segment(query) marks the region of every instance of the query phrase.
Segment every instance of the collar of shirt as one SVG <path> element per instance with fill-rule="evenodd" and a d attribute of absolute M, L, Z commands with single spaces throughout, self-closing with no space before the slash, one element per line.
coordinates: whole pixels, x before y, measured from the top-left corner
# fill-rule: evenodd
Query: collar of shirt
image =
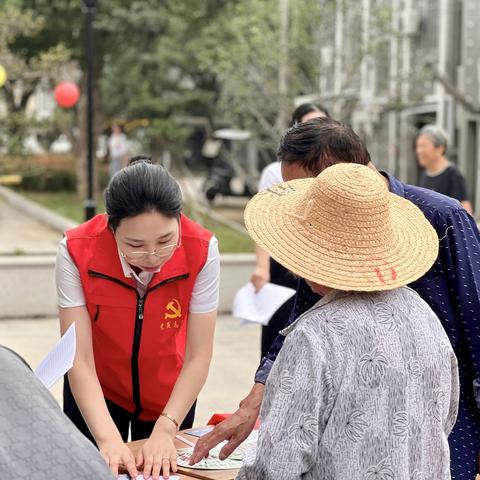
<path fill-rule="evenodd" d="M 292 332 L 299 324 L 304 316 L 310 312 L 319 308 L 322 306 L 332 302 L 333 301 L 353 294 L 351 291 L 345 291 L 337 290 L 333 289 L 319 300 L 316 304 L 309 309 L 300 316 L 292 323 L 279 332 L 279 334 L 285 336 Z"/>
<path fill-rule="evenodd" d="M 127 278 L 135 278 L 136 282 L 146 287 L 150 282 L 154 274 L 159 272 L 160 268 L 153 272 L 147 272 L 141 271 L 137 276 L 137 274 L 126 260 L 122 257 L 120 250 L 118 250 L 119 257 L 124 275 Z"/>
<path fill-rule="evenodd" d="M 430 178 L 435 178 L 439 176 L 445 172 L 451 166 L 450 162 L 447 161 L 446 165 L 444 167 L 437 171 L 432 173 L 433 172 L 429 172 L 426 170 L 424 171 L 425 175 Z"/>
<path fill-rule="evenodd" d="M 390 192 L 402 197 L 405 197 L 405 193 L 404 184 L 397 179 L 392 175 L 387 172 L 381 171 L 380 170 L 380 174 L 384 176 L 384 177 L 388 179 L 390 186 Z"/>

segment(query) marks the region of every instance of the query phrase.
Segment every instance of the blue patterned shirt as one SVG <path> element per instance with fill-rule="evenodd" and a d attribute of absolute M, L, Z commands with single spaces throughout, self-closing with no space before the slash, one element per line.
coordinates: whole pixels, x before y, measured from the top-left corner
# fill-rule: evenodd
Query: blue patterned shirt
<path fill-rule="evenodd" d="M 463 208 L 458 201 L 432 191 L 403 183 L 387 173 L 382 173 L 390 181 L 390 191 L 410 201 L 420 208 L 437 232 L 440 242 L 439 255 L 431 270 L 421 278 L 410 285 L 429 305 L 439 318 L 451 342 L 458 359 L 460 376 L 460 404 L 457 422 L 449 438 L 451 454 L 453 480 L 470 479 L 475 477 L 476 467 L 476 457 L 480 448 L 480 412 L 475 401 L 474 390 L 474 380 L 480 378 L 480 233 L 474 220 Z M 289 324 L 319 299 L 301 279 L 297 292 L 295 307 L 289 320 Z M 268 354 L 262 361 L 255 378 L 256 382 L 264 384 L 285 338 L 280 334 Z"/>

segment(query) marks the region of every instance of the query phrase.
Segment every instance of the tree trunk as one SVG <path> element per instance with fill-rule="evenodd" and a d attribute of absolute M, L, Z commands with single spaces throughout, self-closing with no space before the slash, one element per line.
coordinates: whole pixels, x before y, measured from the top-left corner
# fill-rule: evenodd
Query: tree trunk
<path fill-rule="evenodd" d="M 280 134 L 288 127 L 288 106 L 289 102 L 287 97 L 288 93 L 288 79 L 289 57 L 288 53 L 289 5 L 289 0 L 279 0 L 280 26 L 280 52 L 278 78 L 279 100 L 279 107 L 276 126 Z"/>

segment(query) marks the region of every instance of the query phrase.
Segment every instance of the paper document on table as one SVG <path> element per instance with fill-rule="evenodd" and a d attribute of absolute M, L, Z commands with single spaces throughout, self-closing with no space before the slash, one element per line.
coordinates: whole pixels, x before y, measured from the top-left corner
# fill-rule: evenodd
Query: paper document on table
<path fill-rule="evenodd" d="M 233 316 L 238 319 L 242 320 L 242 324 L 251 323 L 255 323 L 263 325 L 267 325 L 274 314 L 281 306 L 295 294 L 295 290 L 285 287 L 270 283 L 265 284 L 257 294 L 253 285 L 250 281 L 238 291 L 234 299 L 233 306 Z"/>
<path fill-rule="evenodd" d="M 199 470 L 221 470 L 240 469 L 244 458 L 252 454 L 256 449 L 258 438 L 258 430 L 253 430 L 244 442 L 225 460 L 220 460 L 219 455 L 220 451 L 227 441 L 222 442 L 210 450 L 208 457 L 193 465 L 189 464 L 191 455 L 193 454 L 193 449 L 189 448 L 178 450 L 177 465 L 181 467 Z"/>
<path fill-rule="evenodd" d="M 187 432 L 184 432 L 188 435 L 194 436 L 197 437 L 201 437 L 209 433 L 213 430 L 213 426 L 208 426 L 206 427 L 196 428 Z"/>
<path fill-rule="evenodd" d="M 52 387 L 60 378 L 72 368 L 74 360 L 76 348 L 76 344 L 75 323 L 72 323 L 65 334 L 60 339 L 35 370 L 35 374 L 48 389 Z"/>
<path fill-rule="evenodd" d="M 125 474 L 122 474 L 117 476 L 117 480 L 130 480 L 131 478 L 130 476 Z M 171 476 L 170 474 L 169 479 L 170 480 L 180 480 L 180 477 L 178 476 Z M 138 476 L 134 478 L 137 480 L 144 480 L 144 479 L 143 475 L 138 475 Z M 162 475 L 158 478 L 161 480 L 165 479 L 164 478 Z"/>
<path fill-rule="evenodd" d="M 133 478 L 128 475 L 118 475 L 117 478 L 117 480 L 131 480 L 129 479 Z M 170 475 L 168 478 L 168 480 L 181 480 L 179 479 L 181 478 L 176 475 Z M 135 480 L 143 480 L 143 475 L 138 475 L 138 477 L 134 477 L 137 479 Z M 160 480 L 163 480 L 163 477 L 160 477 Z"/>

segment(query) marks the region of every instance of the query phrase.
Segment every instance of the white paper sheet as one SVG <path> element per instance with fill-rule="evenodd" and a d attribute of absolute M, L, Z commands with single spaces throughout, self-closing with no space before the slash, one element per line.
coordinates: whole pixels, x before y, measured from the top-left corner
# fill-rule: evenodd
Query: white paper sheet
<path fill-rule="evenodd" d="M 72 368 L 74 360 L 76 348 L 76 344 L 75 323 L 73 323 L 35 370 L 35 373 L 45 386 L 45 387 L 49 389 L 66 373 Z"/>
<path fill-rule="evenodd" d="M 128 475 L 124 474 L 117 476 L 117 480 L 129 480 L 132 478 Z M 169 478 L 169 480 L 178 480 L 181 478 L 178 476 L 174 476 L 170 475 Z M 140 475 L 136 477 L 136 480 L 144 480 L 144 479 L 143 475 Z M 163 480 L 164 477 L 163 476 L 159 476 L 160 480 Z"/>
<path fill-rule="evenodd" d="M 255 323 L 263 325 L 267 325 L 274 314 L 281 306 L 295 294 L 295 290 L 270 283 L 267 283 L 257 294 L 253 285 L 250 281 L 238 291 L 234 299 L 233 306 L 233 316 L 238 319 L 242 320 L 242 324 L 251 323 Z"/>
<path fill-rule="evenodd" d="M 219 454 L 224 445 L 226 445 L 227 441 L 222 442 L 210 450 L 208 457 L 193 465 L 188 464 L 193 453 L 193 448 L 182 449 L 178 451 L 177 464 L 184 468 L 188 468 L 206 470 L 221 470 L 240 469 L 244 458 L 252 454 L 251 451 L 255 452 L 258 440 L 258 430 L 253 430 L 247 438 L 226 460 L 219 460 Z"/>

